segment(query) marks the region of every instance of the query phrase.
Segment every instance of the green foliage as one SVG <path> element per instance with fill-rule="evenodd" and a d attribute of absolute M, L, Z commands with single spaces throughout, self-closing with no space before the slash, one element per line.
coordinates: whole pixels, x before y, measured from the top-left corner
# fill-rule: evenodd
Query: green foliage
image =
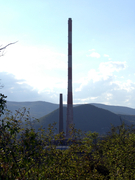
<path fill-rule="evenodd" d="M 4 99 L 8 97 L 6 96 L 5 95 L 0 93 L 0 117 L 3 113 L 4 115 L 4 109 L 6 105 L 6 100 Z"/>
<path fill-rule="evenodd" d="M 31 123 L 30 118 L 29 111 L 26 111 L 26 107 L 21 110 L 15 112 L 17 113 L 14 115 L 9 111 L 5 112 L 5 116 L 1 119 L 0 134 L 0 179 L 9 180 L 14 180 L 12 179 L 20 180 L 24 179 L 35 180 L 50 180 L 54 179 L 59 180 L 67 180 L 71 179 L 76 180 L 76 179 L 81 180 L 89 180 L 93 179 L 100 180 L 135 179 L 135 134 L 135 130 L 133 126 L 129 127 L 124 124 L 120 126 L 116 127 L 112 126 L 111 131 L 105 136 L 100 139 L 98 133 L 94 132 L 94 133 L 91 132 L 83 133 L 79 130 L 75 129 L 73 124 L 71 127 L 71 138 L 69 139 L 69 143 L 72 142 L 67 150 L 61 150 L 57 149 L 55 144 L 52 143 L 53 140 L 58 140 L 62 141 L 64 138 L 64 132 L 54 135 L 55 128 L 56 122 L 52 125 L 50 124 L 47 132 L 41 127 L 37 133 L 33 127 L 33 120 Z"/>

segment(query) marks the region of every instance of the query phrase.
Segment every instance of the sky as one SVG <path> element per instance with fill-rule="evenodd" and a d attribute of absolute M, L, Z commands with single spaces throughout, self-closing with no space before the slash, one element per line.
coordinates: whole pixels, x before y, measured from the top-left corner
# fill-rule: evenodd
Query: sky
<path fill-rule="evenodd" d="M 135 4 L 134 0 L 80 0 L 33 0 L 9 0 L 1 2 L 0 19 L 0 45 L 2 47 L 12 42 L 19 41 L 13 45 L 8 46 L 5 51 L 0 53 L 0 84 L 3 86 L 0 91 L 7 96 L 7 101 L 15 101 L 19 102 L 30 101 L 44 101 L 59 104 L 59 94 L 63 93 L 63 103 L 67 104 L 67 86 L 68 52 L 68 18 L 72 18 L 72 41 L 73 93 L 73 104 L 99 103 L 113 105 L 125 106 L 135 108 L 135 34 L 135 12 L 134 10 Z"/>

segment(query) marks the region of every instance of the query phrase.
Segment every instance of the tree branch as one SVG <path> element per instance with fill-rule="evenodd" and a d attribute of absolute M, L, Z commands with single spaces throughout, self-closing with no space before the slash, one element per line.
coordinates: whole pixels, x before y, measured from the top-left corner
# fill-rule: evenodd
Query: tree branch
<path fill-rule="evenodd" d="M 19 41 L 15 41 L 17 42 L 10 43 L 5 46 L 1 48 L 0 47 L 0 51 L 4 50 L 5 49 L 10 45 L 17 43 Z"/>

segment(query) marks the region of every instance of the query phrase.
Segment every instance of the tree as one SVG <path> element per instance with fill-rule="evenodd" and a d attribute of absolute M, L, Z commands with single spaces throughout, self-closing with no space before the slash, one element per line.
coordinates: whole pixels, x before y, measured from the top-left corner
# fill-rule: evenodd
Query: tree
<path fill-rule="evenodd" d="M 4 54 L 4 50 L 9 46 L 18 42 L 17 40 L 16 42 L 10 43 L 5 46 L 4 46 L 0 48 L 0 52 L 2 52 L 2 54 L 0 56 L 3 56 Z"/>
<path fill-rule="evenodd" d="M 4 115 L 4 110 L 6 106 L 6 102 L 5 98 L 7 98 L 7 96 L 5 96 L 5 95 L 0 93 L 0 117 L 3 113 Z"/>
<path fill-rule="evenodd" d="M 0 93 L 0 116 L 5 113 L 3 112 L 6 105 L 6 100 L 4 99 L 8 97 L 6 96 L 5 95 Z M 16 42 L 10 43 L 5 46 L 1 47 L 0 49 L 0 53 L 2 53 L 0 56 L 0 57 L 4 55 L 4 50 L 9 46 L 18 42 L 17 40 Z M 0 85 L 0 88 L 3 88 L 3 85 Z"/>
<path fill-rule="evenodd" d="M 0 57 L 4 55 L 4 50 L 9 46 L 18 42 L 17 40 L 16 42 L 10 43 L 5 46 L 2 47 L 2 44 L 0 47 L 0 53 L 1 53 Z M 3 85 L 0 85 L 0 89 L 3 88 Z"/>

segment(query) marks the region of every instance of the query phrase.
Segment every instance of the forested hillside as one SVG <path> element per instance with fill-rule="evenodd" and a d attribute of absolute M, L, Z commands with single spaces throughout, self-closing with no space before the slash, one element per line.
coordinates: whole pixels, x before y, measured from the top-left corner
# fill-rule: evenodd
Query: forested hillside
<path fill-rule="evenodd" d="M 89 104 L 85 105 L 83 105 L 77 106 L 73 108 L 73 114 L 75 126 L 75 128 L 80 129 L 83 131 L 90 131 L 94 132 L 95 131 L 101 134 L 103 134 L 110 130 L 112 124 L 115 126 L 117 126 L 121 124 L 120 116 L 113 113 L 107 110 L 101 109 Z M 49 124 L 54 122 L 58 123 L 56 125 L 57 130 L 54 132 L 58 133 L 59 114 L 59 109 L 58 109 L 39 119 L 40 121 L 40 122 L 35 124 L 34 128 L 37 130 L 41 125 L 46 128 L 47 128 Z M 66 107 L 64 107 L 63 110 L 64 132 L 66 128 Z M 128 120 L 124 120 L 123 118 L 123 121 L 127 124 L 131 124 Z"/>

